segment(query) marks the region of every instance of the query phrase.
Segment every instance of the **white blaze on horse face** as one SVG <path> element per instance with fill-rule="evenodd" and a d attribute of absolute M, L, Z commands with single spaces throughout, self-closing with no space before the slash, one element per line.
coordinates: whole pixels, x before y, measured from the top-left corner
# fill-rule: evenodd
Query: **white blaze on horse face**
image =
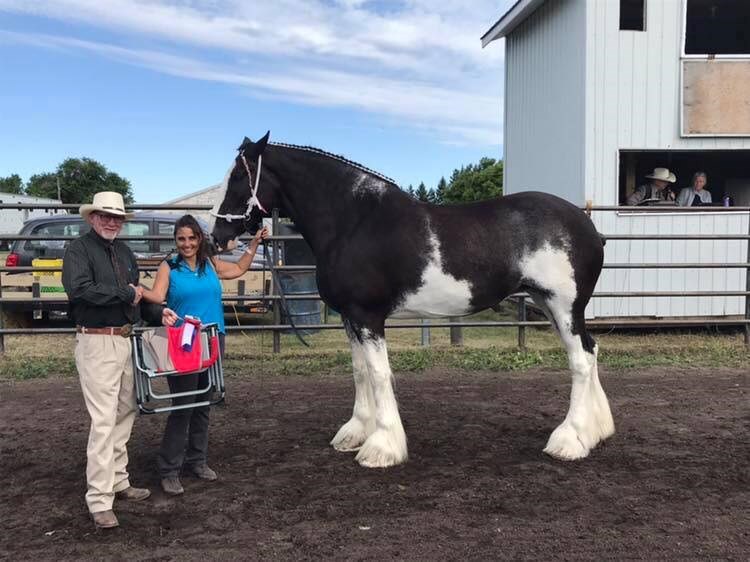
<path fill-rule="evenodd" d="M 404 295 L 403 301 L 391 316 L 398 318 L 442 317 L 461 316 L 471 312 L 470 304 L 472 295 L 471 284 L 465 280 L 459 280 L 442 269 L 442 259 L 439 242 L 434 232 L 430 231 L 430 240 L 429 245 L 432 251 L 427 265 L 422 273 L 421 284 L 417 291 Z"/>
<path fill-rule="evenodd" d="M 208 233 L 211 234 L 214 228 L 216 219 L 215 214 L 218 214 L 221 205 L 225 198 L 228 187 L 229 180 L 232 172 L 234 170 L 235 162 L 230 167 L 223 180 L 214 206 L 210 213 L 208 228 Z"/>

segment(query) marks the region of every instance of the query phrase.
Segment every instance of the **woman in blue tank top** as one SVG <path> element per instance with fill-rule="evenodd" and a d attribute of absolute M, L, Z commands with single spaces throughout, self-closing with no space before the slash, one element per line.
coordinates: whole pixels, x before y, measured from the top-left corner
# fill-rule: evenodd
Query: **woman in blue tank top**
<path fill-rule="evenodd" d="M 225 345 L 221 279 L 234 279 L 244 274 L 251 264 L 261 240 L 269 236 L 265 228 L 257 232 L 245 253 L 235 264 L 209 257 L 208 244 L 200 225 L 192 215 L 185 215 L 175 223 L 174 234 L 178 255 L 164 261 L 159 267 L 152 290 L 144 290 L 143 298 L 151 302 L 162 304 L 166 299 L 167 308 L 164 312 L 166 322 L 173 326 L 178 316 L 183 318 L 187 315 L 198 317 L 203 324 L 217 323 L 219 327 L 219 339 L 222 357 Z M 184 492 L 179 478 L 182 468 L 203 480 L 212 481 L 217 479 L 217 473 L 207 465 L 209 406 L 172 410 L 168 418 L 158 458 L 158 466 L 163 490 L 169 495 L 178 495 Z M 171 392 L 187 392 L 207 385 L 207 372 L 167 378 Z M 188 396 L 172 400 L 176 406 L 206 400 L 206 396 Z"/>

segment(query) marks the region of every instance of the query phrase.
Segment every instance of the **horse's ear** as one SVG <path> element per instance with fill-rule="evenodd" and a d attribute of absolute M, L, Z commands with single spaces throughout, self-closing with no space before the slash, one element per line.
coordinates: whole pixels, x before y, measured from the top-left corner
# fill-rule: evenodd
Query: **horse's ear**
<path fill-rule="evenodd" d="M 243 151 L 254 143 L 247 137 L 245 136 L 240 146 L 239 146 L 237 150 L 239 151 Z"/>
<path fill-rule="evenodd" d="M 270 129 L 256 144 L 256 150 L 258 154 L 261 154 L 265 149 L 269 140 L 270 134 Z"/>
<path fill-rule="evenodd" d="M 238 149 L 238 151 L 242 153 L 247 157 L 253 158 L 263 153 L 267 145 L 270 135 L 270 131 L 268 131 L 264 137 L 263 137 L 254 144 L 249 138 L 245 137 L 242 143 Z"/>

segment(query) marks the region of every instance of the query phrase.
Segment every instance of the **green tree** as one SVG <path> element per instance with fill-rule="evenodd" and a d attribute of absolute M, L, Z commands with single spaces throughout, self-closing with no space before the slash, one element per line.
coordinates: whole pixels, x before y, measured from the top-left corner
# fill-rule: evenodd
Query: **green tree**
<path fill-rule="evenodd" d="M 430 195 L 424 183 L 425 182 L 421 182 L 415 192 L 415 197 L 419 200 L 425 202 L 430 202 Z"/>
<path fill-rule="evenodd" d="M 403 190 L 408 194 L 413 197 L 416 197 L 415 191 L 411 183 L 408 187 L 406 190 Z"/>
<path fill-rule="evenodd" d="M 441 177 L 440 181 L 439 181 L 434 193 L 434 202 L 437 204 L 441 204 L 445 201 L 445 196 L 448 186 L 448 185 L 444 177 Z"/>
<path fill-rule="evenodd" d="M 59 180 L 60 196 L 63 203 L 81 203 L 90 202 L 97 191 L 114 191 L 122 194 L 126 204 L 133 203 L 133 196 L 130 181 L 109 170 L 96 160 L 85 158 L 68 158 L 59 165 L 55 173 L 47 173 L 34 175 L 29 180 L 27 190 L 28 194 L 42 197 L 57 198 Z"/>
<path fill-rule="evenodd" d="M 57 199 L 57 178 L 55 173 L 46 172 L 48 173 L 35 174 L 30 177 L 27 184 L 26 193 L 33 196 Z"/>
<path fill-rule="evenodd" d="M 443 197 L 443 202 L 451 203 L 477 201 L 502 195 L 503 183 L 503 162 L 490 158 L 485 157 L 480 160 L 478 164 L 473 164 L 454 170 L 447 188 Z"/>
<path fill-rule="evenodd" d="M 23 182 L 21 178 L 18 174 L 12 174 L 12 175 L 5 177 L 0 178 L 0 192 L 7 193 L 20 194 L 24 194 L 24 187 Z"/>

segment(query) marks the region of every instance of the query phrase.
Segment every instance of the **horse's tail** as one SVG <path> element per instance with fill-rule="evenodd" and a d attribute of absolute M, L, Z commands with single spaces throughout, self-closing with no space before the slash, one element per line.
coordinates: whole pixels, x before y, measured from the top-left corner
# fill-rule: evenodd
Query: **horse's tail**
<path fill-rule="evenodd" d="M 607 241 L 606 236 L 600 233 L 598 233 L 600 239 L 603 247 L 604 246 L 605 246 Z"/>

